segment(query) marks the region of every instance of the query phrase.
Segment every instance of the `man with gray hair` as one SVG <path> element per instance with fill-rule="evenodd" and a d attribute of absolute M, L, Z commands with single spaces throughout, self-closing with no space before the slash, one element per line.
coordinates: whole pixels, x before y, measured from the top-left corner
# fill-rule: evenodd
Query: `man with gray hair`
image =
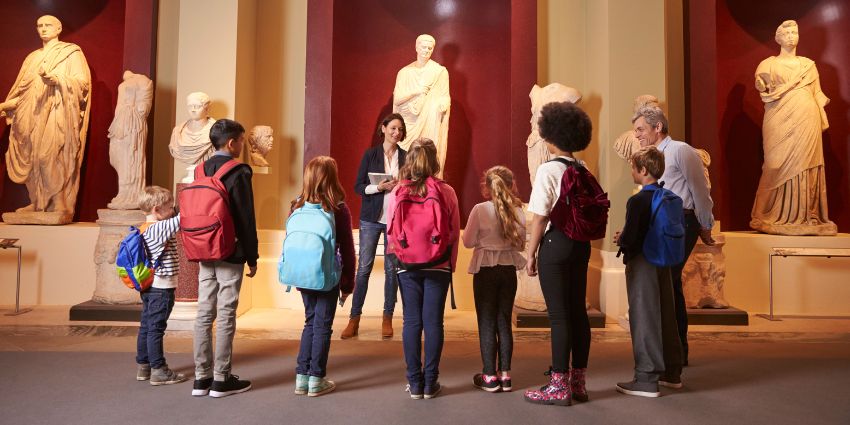
<path fill-rule="evenodd" d="M 674 292 L 677 323 L 683 350 L 683 364 L 688 365 L 688 353 L 687 332 L 688 322 L 681 277 L 684 266 L 699 237 L 707 245 L 715 245 L 710 231 L 715 221 L 712 212 L 713 204 L 708 183 L 703 171 L 703 163 L 696 150 L 684 142 L 673 140 L 668 134 L 668 122 L 662 110 L 657 105 L 647 105 L 640 108 L 633 119 L 634 135 L 642 147 L 654 146 L 664 154 L 665 170 L 659 181 L 682 199 L 685 212 L 685 258 L 682 263 L 671 268 Z M 681 382 L 662 381 L 658 384 L 677 388 L 681 387 Z"/>

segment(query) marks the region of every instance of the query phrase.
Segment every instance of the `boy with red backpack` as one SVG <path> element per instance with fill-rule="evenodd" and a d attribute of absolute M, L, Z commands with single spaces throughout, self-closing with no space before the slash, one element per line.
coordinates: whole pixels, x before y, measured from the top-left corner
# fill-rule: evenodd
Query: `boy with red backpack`
<path fill-rule="evenodd" d="M 433 398 L 440 392 L 441 386 L 438 381 L 439 367 L 444 337 L 443 327 L 445 304 L 457 255 L 457 247 L 460 231 L 460 223 L 457 197 L 453 188 L 436 177 L 440 170 L 435 143 L 429 139 L 420 138 L 412 143 L 406 156 L 406 164 L 399 173 L 400 182 L 389 196 L 387 216 L 388 229 L 387 236 L 391 253 L 397 258 L 399 267 L 398 276 L 403 305 L 403 349 L 407 368 L 408 390 L 412 399 Z M 422 330 L 425 334 L 424 369 L 422 359 Z"/>
<path fill-rule="evenodd" d="M 244 141 L 244 128 L 239 122 L 221 118 L 213 124 L 210 130 L 210 139 L 216 150 L 211 158 L 197 165 L 194 182 L 180 193 L 181 233 L 184 249 L 190 261 L 199 261 L 198 311 L 194 328 L 193 346 L 195 366 L 195 379 L 192 396 L 222 397 L 250 390 L 251 383 L 231 374 L 231 360 L 236 314 L 243 275 L 253 277 L 257 272 L 258 245 L 250 167 L 233 159 L 242 153 Z M 212 345 L 212 321 L 216 321 L 215 351 Z M 245 262 L 250 271 L 244 275 Z"/>
<path fill-rule="evenodd" d="M 641 191 L 629 198 L 626 211 L 626 221 L 622 231 L 614 233 L 614 242 L 619 246 L 624 258 L 629 309 L 629 320 L 635 363 L 633 381 L 616 384 L 617 391 L 629 395 L 648 397 L 660 397 L 659 385 L 674 388 L 682 388 L 681 376 L 683 355 L 677 325 L 671 267 L 684 261 L 685 243 L 684 213 L 681 198 L 657 183 L 665 169 L 664 154 L 651 146 L 634 153 L 630 160 L 634 182 L 643 186 Z"/>

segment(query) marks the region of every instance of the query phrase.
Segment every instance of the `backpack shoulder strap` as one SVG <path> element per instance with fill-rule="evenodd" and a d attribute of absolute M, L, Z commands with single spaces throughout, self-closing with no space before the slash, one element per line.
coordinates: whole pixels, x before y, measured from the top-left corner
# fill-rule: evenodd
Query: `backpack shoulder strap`
<path fill-rule="evenodd" d="M 214 175 L 215 178 L 220 180 L 229 172 L 237 166 L 242 164 L 242 163 L 233 159 L 231 159 L 226 162 L 218 169 Z"/>
<path fill-rule="evenodd" d="M 198 180 L 206 176 L 204 168 L 204 165 L 206 161 L 202 161 L 202 162 L 196 165 L 194 171 L 194 180 Z"/>
<path fill-rule="evenodd" d="M 575 161 L 570 161 L 564 158 L 560 157 L 556 157 L 546 162 L 559 162 L 569 167 L 569 166 L 573 165 L 573 162 Z"/>

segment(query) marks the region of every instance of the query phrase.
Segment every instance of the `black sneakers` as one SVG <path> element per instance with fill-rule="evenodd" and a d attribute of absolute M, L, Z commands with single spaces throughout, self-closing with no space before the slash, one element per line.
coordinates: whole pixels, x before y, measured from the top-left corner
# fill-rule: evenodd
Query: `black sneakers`
<path fill-rule="evenodd" d="M 234 375 L 228 375 L 224 381 L 214 380 L 209 391 L 209 395 L 212 397 L 219 398 L 247 391 L 251 389 L 251 382 L 246 380 L 240 380 L 238 376 Z"/>
<path fill-rule="evenodd" d="M 204 396 L 208 395 L 213 381 L 212 377 L 199 380 L 196 379 L 194 382 L 192 393 L 193 396 Z"/>
<path fill-rule="evenodd" d="M 630 382 L 617 383 L 616 390 L 624 394 L 636 396 L 655 398 L 661 395 L 658 389 L 658 383 L 640 382 L 634 380 Z"/>
<path fill-rule="evenodd" d="M 499 392 L 502 388 L 500 380 L 497 376 L 493 375 L 489 376 L 479 373 L 474 375 L 473 380 L 473 385 L 477 388 L 481 389 L 488 392 Z"/>
<path fill-rule="evenodd" d="M 429 399 L 433 398 L 437 396 L 441 390 L 441 386 L 439 382 L 434 382 L 432 385 L 428 386 L 426 385 L 424 388 L 424 399 Z"/>

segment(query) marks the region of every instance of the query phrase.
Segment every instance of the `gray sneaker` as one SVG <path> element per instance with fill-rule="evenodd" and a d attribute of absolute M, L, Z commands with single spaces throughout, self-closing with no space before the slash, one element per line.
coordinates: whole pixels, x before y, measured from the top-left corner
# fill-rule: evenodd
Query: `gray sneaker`
<path fill-rule="evenodd" d="M 168 365 L 164 365 L 160 368 L 156 368 L 152 369 L 150 379 L 150 384 L 154 386 L 174 384 L 183 382 L 188 379 L 185 375 L 175 372 L 168 367 Z"/>
<path fill-rule="evenodd" d="M 151 375 L 151 368 L 149 364 L 137 364 L 137 370 L 136 381 L 145 381 L 150 379 Z"/>

